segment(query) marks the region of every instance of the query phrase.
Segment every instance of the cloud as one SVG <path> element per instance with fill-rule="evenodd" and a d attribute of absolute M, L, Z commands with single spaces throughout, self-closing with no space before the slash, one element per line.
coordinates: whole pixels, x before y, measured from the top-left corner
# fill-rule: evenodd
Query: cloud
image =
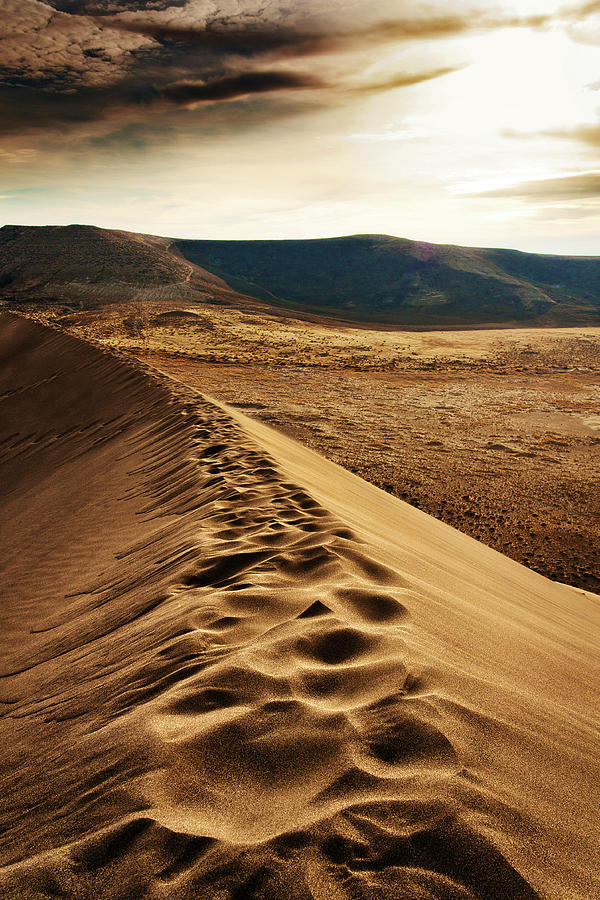
<path fill-rule="evenodd" d="M 37 0 L 3 0 L 3 16 L 0 25 L 0 33 L 2 52 L 0 56 L 0 90 L 3 85 L 29 87 L 49 93 L 67 93 L 89 86 L 106 87 L 119 79 L 130 66 L 132 52 L 151 47 L 152 41 L 142 36 L 103 29 L 90 18 L 57 12 Z"/>
<path fill-rule="evenodd" d="M 596 218 L 600 217 L 600 205 L 594 203 L 590 205 L 553 205 L 548 207 L 544 207 L 535 212 L 535 218 L 543 220 L 547 222 L 554 220 L 569 220 L 574 221 L 591 218 Z"/>
<path fill-rule="evenodd" d="M 176 103 L 189 104 L 229 100 L 250 95 L 279 91 L 321 87 L 322 83 L 314 77 L 287 71 L 276 70 L 272 71 L 252 71 L 203 82 L 182 81 L 167 85 L 161 89 L 161 96 Z"/>
<path fill-rule="evenodd" d="M 411 73 L 402 73 L 391 76 L 387 79 L 381 81 L 359 85 L 353 88 L 353 92 L 358 93 L 374 93 L 407 87 L 436 79 L 463 69 L 466 66 L 449 66 L 435 69 L 423 72 Z"/>
<path fill-rule="evenodd" d="M 581 123 L 583 124 L 568 128 L 561 128 L 545 129 L 540 131 L 532 132 L 520 131 L 512 129 L 506 129 L 502 132 L 504 136 L 509 138 L 528 139 L 553 138 L 577 142 L 595 149 L 600 147 L 600 124 Z"/>
<path fill-rule="evenodd" d="M 409 123 L 407 126 L 397 129 L 388 128 L 387 130 L 380 132 L 357 132 L 351 133 L 346 136 L 346 140 L 350 142 L 363 143 L 388 143 L 421 139 L 430 140 L 435 137 L 438 137 L 445 132 L 429 124 L 413 124 Z"/>
<path fill-rule="evenodd" d="M 494 189 L 473 193 L 469 193 L 468 197 L 487 198 L 496 198 L 500 197 L 515 198 L 530 201 L 543 200 L 547 201 L 576 200 L 600 197 L 600 171 L 592 171 L 571 174 L 562 176 L 529 181 Z"/>
<path fill-rule="evenodd" d="M 258 94 L 301 89 L 320 90 L 324 89 L 335 90 L 336 86 L 314 76 L 286 70 L 257 70 L 224 77 L 205 82 L 199 82 L 184 80 L 164 86 L 160 92 L 161 97 L 179 104 L 190 105 L 205 102 L 223 101 Z M 382 81 L 350 85 L 342 89 L 351 94 L 371 94 L 414 85 L 441 77 L 456 71 L 462 67 L 446 67 L 425 72 L 397 74 Z"/>
<path fill-rule="evenodd" d="M 335 26 L 328 23 L 320 29 L 307 29 L 301 23 L 293 26 L 261 19 L 246 22 L 241 28 L 235 21 L 216 19 L 199 26 L 189 26 L 151 19 L 136 20 L 119 16 L 109 19 L 110 27 L 150 38 L 162 44 L 175 44 L 193 46 L 247 57 L 268 54 L 272 57 L 285 58 L 335 53 L 381 44 L 415 40 L 427 40 L 451 37 L 475 30 L 491 30 L 504 27 L 542 27 L 550 23 L 552 17 L 545 14 L 530 16 L 491 16 L 471 10 L 462 13 L 440 14 L 431 6 L 418 14 L 366 24 L 362 21 Z"/>
<path fill-rule="evenodd" d="M 190 0 L 45 0 L 45 4 L 61 12 L 79 16 L 106 15 L 112 15 L 123 12 L 133 12 L 160 11 L 178 7 L 185 7 Z"/>
<path fill-rule="evenodd" d="M 582 19 L 592 15 L 600 13 L 600 4 L 599 0 L 592 0 L 589 2 L 573 7 L 565 6 L 562 11 L 563 15 Z"/>
<path fill-rule="evenodd" d="M 600 148 L 600 124 L 582 124 L 573 128 L 548 130 L 544 132 L 545 136 L 575 141 L 593 148 L 594 149 Z"/>
<path fill-rule="evenodd" d="M 67 128 L 75 135 L 88 134 L 87 125 L 109 121 L 117 125 L 146 120 L 173 107 L 210 107 L 235 99 L 249 100 L 259 94 L 265 99 L 260 114 L 263 120 L 269 116 L 264 104 L 271 103 L 274 118 L 285 109 L 278 97 L 303 90 L 314 91 L 313 104 L 347 103 L 351 97 L 408 87 L 447 75 L 461 67 L 452 65 L 421 72 L 405 72 L 374 82 L 360 82 L 355 75 L 357 53 L 376 50 L 382 45 L 448 38 L 467 33 L 506 27 L 544 28 L 554 20 L 551 15 L 513 16 L 462 7 L 441 12 L 439 5 L 414 6 L 411 13 L 373 20 L 360 4 L 331 1 L 281 9 L 274 3 L 250 12 L 245 0 L 228 0 L 228 11 L 218 8 L 207 17 L 207 4 L 190 0 L 3 0 L 2 61 L 0 68 L 0 134 L 17 134 L 23 131 L 57 136 Z M 558 12 L 558 21 L 573 25 L 597 11 L 598 3 L 588 3 Z M 313 57 L 310 74 L 295 70 L 294 62 Z M 244 126 L 244 116 L 236 116 L 240 128 Z M 296 97 L 299 112 L 304 98 Z M 332 57 L 321 62 L 317 57 Z"/>
<path fill-rule="evenodd" d="M 566 8 L 561 11 L 565 19 L 567 33 L 571 40 L 581 44 L 596 45 L 600 44 L 600 2 L 589 2 L 573 8 Z"/>
<path fill-rule="evenodd" d="M 115 85 L 106 88 L 82 87 L 76 92 L 64 94 L 27 86 L 14 86 L 4 86 L 0 93 L 0 135 L 31 135 L 38 133 L 43 137 L 60 136 L 65 139 L 67 131 L 96 122 L 125 117 L 133 119 L 147 113 L 150 102 L 156 99 L 156 91 L 136 92 L 121 85 Z"/>
<path fill-rule="evenodd" d="M 403 37 L 440 34 L 466 27 L 464 16 L 423 16 L 412 19 L 371 23 L 360 28 L 355 23 L 327 24 L 317 15 L 320 25 L 289 21 L 291 14 L 280 12 L 278 21 L 246 16 L 215 17 L 191 28 L 184 22 L 198 22 L 196 6 L 170 3 L 154 0 L 144 3 L 116 0 L 55 0 L 47 6 L 36 0 L 6 0 L 6 20 L 12 26 L 3 47 L 3 64 L 0 68 L 0 135 L 37 134 L 62 139 L 66 128 L 78 138 L 95 136 L 89 126 L 109 121 L 112 132 L 119 134 L 119 124 L 151 119 L 173 107 L 191 108 L 259 95 L 271 98 L 273 118 L 291 113 L 289 107 L 275 101 L 275 96 L 306 90 L 314 91 L 310 106 L 348 102 L 349 97 L 413 85 L 448 73 L 452 67 L 420 73 L 404 73 L 370 84 L 355 83 L 353 50 Z M 309 73 L 289 70 L 292 60 L 342 50 L 351 56 L 328 63 Z M 254 111 L 262 122 L 269 116 L 264 104 Z M 235 114 L 239 130 L 253 119 Z M 143 22 L 134 17 L 141 6 L 145 12 Z M 306 108 L 302 99 L 296 99 L 298 113 Z M 126 139 L 124 149 L 137 146 Z"/>

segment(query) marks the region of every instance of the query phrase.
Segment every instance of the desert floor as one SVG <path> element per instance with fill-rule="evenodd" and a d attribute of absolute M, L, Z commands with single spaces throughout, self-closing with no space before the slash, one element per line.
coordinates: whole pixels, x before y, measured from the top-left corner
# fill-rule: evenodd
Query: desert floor
<path fill-rule="evenodd" d="M 438 332 L 405 332 L 363 329 L 271 316 L 260 308 L 245 310 L 208 306 L 185 309 L 163 304 L 106 307 L 96 312 L 70 312 L 49 316 L 68 330 L 127 351 L 183 381 L 283 431 L 378 486 L 554 580 L 596 591 L 600 590 L 600 328 L 482 330 Z"/>

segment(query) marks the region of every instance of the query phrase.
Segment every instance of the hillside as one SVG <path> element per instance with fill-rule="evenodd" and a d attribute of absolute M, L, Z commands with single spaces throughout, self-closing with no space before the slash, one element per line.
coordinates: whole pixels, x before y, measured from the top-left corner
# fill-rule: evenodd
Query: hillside
<path fill-rule="evenodd" d="M 35 227 L 7 225 L 0 229 L 0 299 L 11 301 L 78 302 L 85 305 L 116 301 L 175 298 L 201 299 L 212 291 L 231 293 L 220 279 L 185 260 L 171 245 L 170 239 L 80 225 Z"/>
<path fill-rule="evenodd" d="M 564 257 L 421 243 L 388 236 L 367 235 L 318 240 L 280 241 L 175 241 L 175 245 L 186 258 L 219 275 L 237 290 L 265 300 L 355 320 L 402 325 L 449 325 L 522 322 L 541 324 L 588 324 L 600 322 L 600 258 Z"/>
<path fill-rule="evenodd" d="M 600 258 L 546 256 L 512 251 L 426 244 L 388 236 L 372 235 L 313 240 L 259 241 L 209 241 L 179 240 L 78 225 L 35 227 L 7 225 L 0 229 L 0 300 L 7 302 L 60 302 L 91 306 L 120 301 L 216 302 L 247 306 L 249 296 L 276 310 L 292 309 L 302 316 L 316 315 L 392 325 L 434 327 L 495 324 L 580 325 L 600 323 Z"/>

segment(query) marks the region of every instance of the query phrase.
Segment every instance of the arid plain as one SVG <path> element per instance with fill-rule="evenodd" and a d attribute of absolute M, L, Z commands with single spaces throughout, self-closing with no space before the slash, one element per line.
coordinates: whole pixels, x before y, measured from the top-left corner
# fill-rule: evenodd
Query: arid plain
<path fill-rule="evenodd" d="M 27 312 L 84 337 L 121 349 L 203 392 L 239 408 L 295 438 L 376 485 L 552 579 L 597 592 L 600 588 L 600 499 L 598 463 L 600 444 L 600 328 L 519 328 L 436 331 L 403 331 L 355 327 L 309 317 L 297 319 L 259 305 L 234 310 L 220 305 L 156 302 L 120 304 L 86 311 L 24 307 Z"/>

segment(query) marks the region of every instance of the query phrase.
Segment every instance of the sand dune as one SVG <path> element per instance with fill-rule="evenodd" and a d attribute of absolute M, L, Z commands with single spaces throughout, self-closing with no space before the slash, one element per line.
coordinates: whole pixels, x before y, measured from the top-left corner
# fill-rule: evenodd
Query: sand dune
<path fill-rule="evenodd" d="M 211 401 L 159 373 L 128 364 L 108 351 L 9 314 L 0 317 L 0 448 L 3 599 L 1 608 L 0 735 L 5 749 L 0 764 L 0 896 L 10 898 L 288 898 L 298 900 L 589 898 L 600 896 L 600 829 L 597 812 L 600 735 L 597 707 L 600 598 L 548 581 L 363 481 L 265 426 Z"/>

